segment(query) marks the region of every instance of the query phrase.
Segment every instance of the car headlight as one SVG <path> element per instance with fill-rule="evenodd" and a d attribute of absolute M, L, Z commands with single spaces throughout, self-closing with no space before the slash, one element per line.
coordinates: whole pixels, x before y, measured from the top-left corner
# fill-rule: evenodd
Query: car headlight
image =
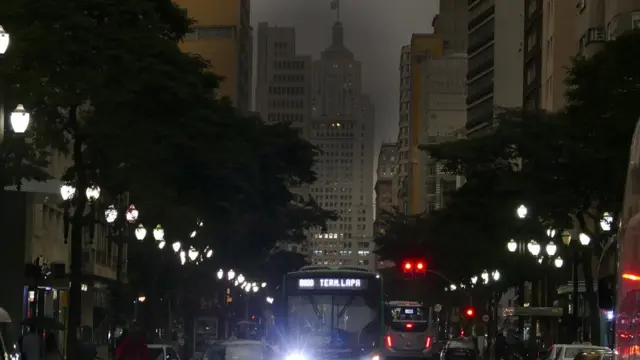
<path fill-rule="evenodd" d="M 285 358 L 285 360 L 308 360 L 306 356 L 300 353 L 291 353 L 293 354 L 288 354 Z"/>
<path fill-rule="evenodd" d="M 375 355 L 371 357 L 371 360 L 381 360 L 380 356 L 379 355 Z"/>

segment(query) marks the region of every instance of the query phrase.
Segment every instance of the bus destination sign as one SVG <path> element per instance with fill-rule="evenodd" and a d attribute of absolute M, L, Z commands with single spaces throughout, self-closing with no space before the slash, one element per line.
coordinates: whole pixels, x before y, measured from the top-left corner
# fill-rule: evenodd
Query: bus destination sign
<path fill-rule="evenodd" d="M 334 289 L 341 290 L 339 289 L 352 290 L 363 290 L 367 288 L 367 279 L 345 278 L 309 278 L 307 279 L 298 279 L 298 289 L 310 290 L 319 289 Z"/>

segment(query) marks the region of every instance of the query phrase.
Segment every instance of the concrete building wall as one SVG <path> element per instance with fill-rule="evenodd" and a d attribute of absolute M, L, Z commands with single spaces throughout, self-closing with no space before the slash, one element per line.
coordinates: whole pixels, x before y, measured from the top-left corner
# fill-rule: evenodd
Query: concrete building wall
<path fill-rule="evenodd" d="M 248 113 L 251 102 L 252 90 L 251 84 L 252 38 L 250 22 L 250 0 L 177 0 L 176 4 L 185 10 L 187 16 L 195 20 L 194 31 L 186 36 L 180 47 L 185 52 L 198 54 L 211 63 L 212 71 L 226 79 L 220 84 L 218 96 L 228 96 L 239 110 Z"/>
<path fill-rule="evenodd" d="M 575 32 L 576 8 L 574 2 L 556 1 L 543 1 L 542 49 L 541 86 L 541 108 L 553 112 L 561 110 L 565 104 L 564 92 L 566 88 L 564 82 L 566 75 L 566 70 L 570 64 L 570 60 L 577 52 L 577 46 Z"/>
<path fill-rule="evenodd" d="M 459 129 L 465 126 L 467 113 L 466 98 L 466 88 L 467 54 L 452 54 L 447 56 L 433 57 L 422 63 L 423 83 L 422 87 L 426 89 L 422 107 L 426 110 L 421 118 L 422 128 L 421 143 L 430 145 L 457 140 Z M 428 152 L 421 151 L 421 177 L 425 179 L 421 190 L 422 206 L 427 213 L 442 208 L 446 202 L 446 194 L 457 188 L 456 176 L 444 173 L 437 164 L 435 160 L 430 157 Z"/>

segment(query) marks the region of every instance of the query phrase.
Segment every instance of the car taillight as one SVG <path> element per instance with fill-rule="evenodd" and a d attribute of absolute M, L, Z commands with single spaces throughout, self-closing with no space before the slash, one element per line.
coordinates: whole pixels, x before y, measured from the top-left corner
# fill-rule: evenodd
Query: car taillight
<path fill-rule="evenodd" d="M 410 329 L 412 329 L 413 328 L 413 324 L 411 323 L 406 323 L 405 326 L 405 328 Z"/>
<path fill-rule="evenodd" d="M 392 335 L 386 335 L 385 339 L 387 348 L 392 348 L 393 346 L 393 342 L 391 336 Z"/>
<path fill-rule="evenodd" d="M 427 349 L 431 347 L 432 343 L 432 337 L 428 336 L 425 339 L 425 349 Z"/>

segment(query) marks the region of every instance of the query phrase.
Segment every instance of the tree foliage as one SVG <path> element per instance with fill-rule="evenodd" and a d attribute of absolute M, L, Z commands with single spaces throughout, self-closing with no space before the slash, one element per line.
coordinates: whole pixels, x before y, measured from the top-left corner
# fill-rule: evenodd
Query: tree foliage
<path fill-rule="evenodd" d="M 141 211 L 141 219 L 148 227 L 157 223 L 165 224 L 167 241 L 178 240 L 201 249 L 210 245 L 216 252 L 217 262 L 238 268 L 265 258 L 278 241 L 300 241 L 306 229 L 323 225 L 333 214 L 320 209 L 314 201 L 295 196 L 289 189 L 316 181 L 312 166 L 318 150 L 299 136 L 288 124 L 267 125 L 258 119 L 241 114 L 226 100 L 214 95 L 222 79 L 210 71 L 209 64 L 196 55 L 181 52 L 177 43 L 187 32 L 191 23 L 175 5 L 166 0 L 98 0 L 49 2 L 45 1 L 3 0 L 0 22 L 11 35 L 12 43 L 7 55 L 0 64 L 0 77 L 7 80 L 7 103 L 11 106 L 23 102 L 32 115 L 34 138 L 27 144 L 30 165 L 38 165 L 44 148 L 67 154 L 71 164 L 61 179 L 74 183 L 80 195 L 91 184 L 100 185 L 106 200 L 128 191 Z M 87 204 L 84 196 L 75 196 L 72 238 L 81 238 Z M 19 175 L 4 176 L 43 178 L 47 175 L 22 170 Z M 189 237 L 198 220 L 205 224 L 194 238 Z M 79 298 L 79 291 L 72 286 L 72 303 Z M 80 266 L 80 259 L 72 256 L 72 266 Z M 10 160 L 3 166 L 13 166 Z"/>

